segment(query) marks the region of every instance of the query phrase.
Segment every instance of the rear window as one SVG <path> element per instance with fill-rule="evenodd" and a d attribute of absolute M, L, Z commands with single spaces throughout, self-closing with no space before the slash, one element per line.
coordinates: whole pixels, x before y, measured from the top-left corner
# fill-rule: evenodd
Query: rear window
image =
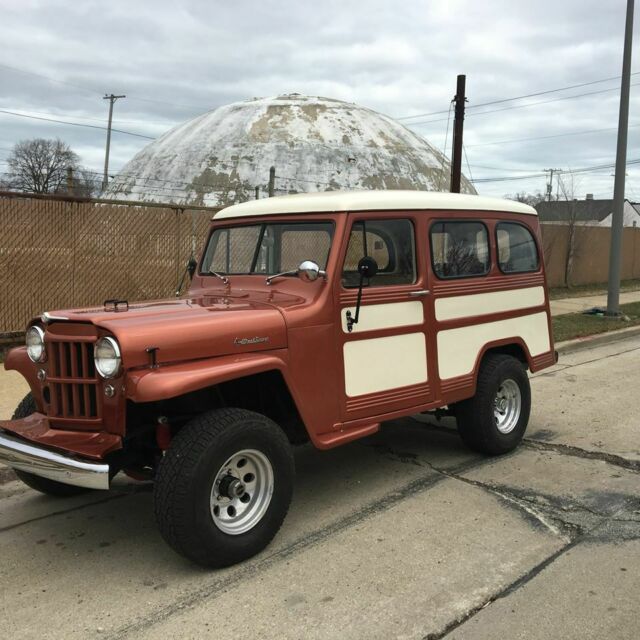
<path fill-rule="evenodd" d="M 430 236 L 433 270 L 438 277 L 443 279 L 479 276 L 487 274 L 490 269 L 490 261 L 488 237 L 487 229 L 483 223 L 466 221 L 446 221 L 433 224 L 430 232 Z"/>
<path fill-rule="evenodd" d="M 531 232 L 525 226 L 515 223 L 498 223 L 497 228 L 498 264 L 503 273 L 517 273 L 537 271 L 539 267 L 539 260 L 536 242 Z"/>

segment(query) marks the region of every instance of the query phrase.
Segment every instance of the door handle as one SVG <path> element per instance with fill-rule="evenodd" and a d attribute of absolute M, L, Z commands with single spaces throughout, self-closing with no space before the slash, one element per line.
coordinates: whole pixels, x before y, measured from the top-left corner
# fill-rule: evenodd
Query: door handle
<path fill-rule="evenodd" d="M 416 291 L 410 291 L 408 295 L 412 297 L 420 297 L 425 296 L 430 294 L 430 290 L 420 290 Z"/>

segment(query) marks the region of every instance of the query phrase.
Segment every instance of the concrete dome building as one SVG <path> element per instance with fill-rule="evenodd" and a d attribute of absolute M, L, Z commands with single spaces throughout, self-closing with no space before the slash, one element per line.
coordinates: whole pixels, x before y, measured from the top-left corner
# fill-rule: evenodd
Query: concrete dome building
<path fill-rule="evenodd" d="M 272 98 L 258 98 L 224 106 L 179 125 L 145 147 L 115 177 L 108 190 L 108 197 L 142 201 L 160 201 L 184 204 L 221 206 L 254 198 L 257 186 L 261 197 L 267 196 L 270 167 L 275 166 L 275 194 L 350 189 L 407 189 L 440 191 L 449 189 L 450 162 L 424 139 L 389 117 L 351 103 L 325 98 L 290 94 Z M 472 185 L 464 176 L 461 189 L 465 193 L 476 193 Z"/>

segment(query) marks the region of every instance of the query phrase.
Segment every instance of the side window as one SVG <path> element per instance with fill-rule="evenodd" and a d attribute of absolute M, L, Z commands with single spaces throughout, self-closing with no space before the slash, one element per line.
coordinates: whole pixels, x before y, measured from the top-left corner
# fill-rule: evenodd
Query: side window
<path fill-rule="evenodd" d="M 389 219 L 385 220 L 371 220 L 355 222 L 352 227 L 343 268 L 342 285 L 347 288 L 358 286 L 360 279 L 357 267 L 359 260 L 366 256 L 374 257 L 378 265 L 378 274 L 368 283 L 371 287 L 408 284 L 415 282 L 416 276 L 415 244 L 413 224 L 408 219 Z"/>
<path fill-rule="evenodd" d="M 479 276 L 487 274 L 490 269 L 490 260 L 488 236 L 487 230 L 484 224 L 478 222 L 460 221 L 438 222 L 433 224 L 430 231 L 431 252 L 434 272 L 440 278 L 453 278 Z"/>
<path fill-rule="evenodd" d="M 537 271 L 539 267 L 538 253 L 536 243 L 530 231 L 522 225 L 515 223 L 498 223 L 497 228 L 498 264 L 503 273 L 517 273 Z"/>

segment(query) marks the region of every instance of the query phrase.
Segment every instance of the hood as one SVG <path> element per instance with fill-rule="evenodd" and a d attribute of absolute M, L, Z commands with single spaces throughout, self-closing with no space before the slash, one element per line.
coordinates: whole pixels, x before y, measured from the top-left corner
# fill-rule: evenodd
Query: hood
<path fill-rule="evenodd" d="M 118 305 L 119 310 L 107 310 L 103 307 L 47 312 L 46 317 L 51 326 L 60 322 L 75 322 L 90 323 L 115 336 L 121 348 L 124 368 L 147 366 L 151 360 L 147 349 L 157 348 L 156 360 L 159 364 L 224 355 L 283 348 L 287 346 L 285 321 L 278 307 L 301 303 L 301 299 L 285 294 L 268 295 L 257 292 L 240 292 L 219 296 L 201 296 L 151 301 Z"/>

